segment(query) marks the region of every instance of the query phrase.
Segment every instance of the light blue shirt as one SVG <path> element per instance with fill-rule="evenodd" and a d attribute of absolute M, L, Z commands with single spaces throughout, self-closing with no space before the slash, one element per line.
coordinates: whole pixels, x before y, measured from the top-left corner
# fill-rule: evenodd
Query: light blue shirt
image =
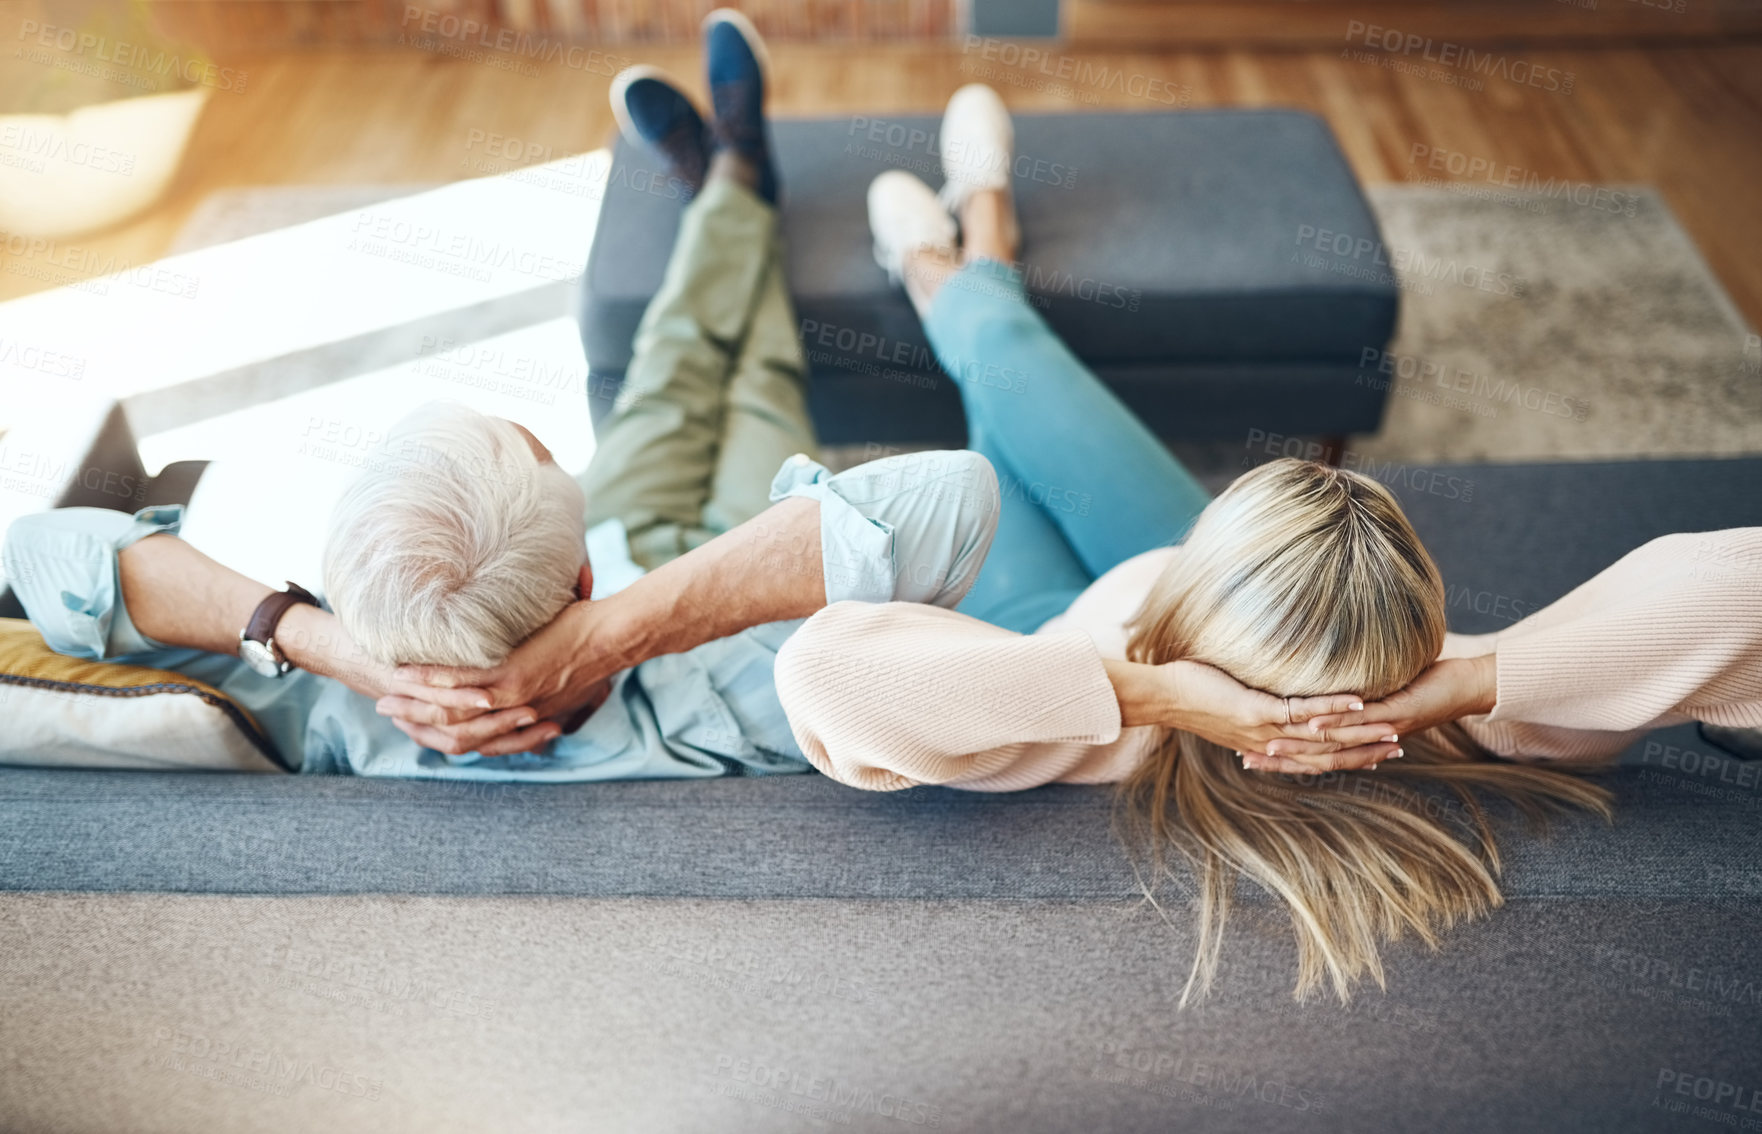
<path fill-rule="evenodd" d="M 182 508 L 147 508 L 135 514 L 89 508 L 61 509 L 24 517 L 10 526 L 3 550 L 6 575 L 36 628 L 54 650 L 75 657 L 112 660 L 176 671 L 220 689 L 252 713 L 288 765 L 302 772 L 449 779 L 553 781 L 704 777 L 808 771 L 773 687 L 775 655 L 800 622 L 772 622 L 682 653 L 657 657 L 616 675 L 608 698 L 579 729 L 554 741 L 544 753 L 495 758 L 447 756 L 420 746 L 376 713 L 373 701 L 332 680 L 296 670 L 280 678 L 262 678 L 234 656 L 164 646 L 139 634 L 123 605 L 116 554 L 146 535 L 178 532 Z M 890 457 L 835 475 L 802 455 L 787 461 L 772 484 L 771 500 L 805 496 L 821 503 L 821 553 L 828 601 L 913 601 L 954 608 L 971 587 L 993 538 L 998 510 L 998 485 L 988 461 L 972 452 L 948 451 Z M 589 536 L 597 599 L 640 576 L 625 548 L 622 529 L 601 525 Z"/>

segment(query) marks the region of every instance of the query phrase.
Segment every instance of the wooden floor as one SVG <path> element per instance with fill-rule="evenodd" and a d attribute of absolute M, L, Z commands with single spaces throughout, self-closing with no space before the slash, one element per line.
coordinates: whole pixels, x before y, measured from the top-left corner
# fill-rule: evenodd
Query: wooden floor
<path fill-rule="evenodd" d="M 1570 95 L 1489 77 L 1480 91 L 1331 52 L 1130 52 L 1085 50 L 1026 69 L 963 54 L 958 46 L 776 46 L 774 111 L 782 115 L 933 111 L 983 66 L 1012 106 L 1025 109 L 1157 109 L 1170 98 L 1196 106 L 1294 106 L 1317 111 L 1329 120 L 1360 178 L 1373 183 L 1452 175 L 1409 160 L 1416 145 L 1456 153 L 1517 176 L 1602 183 L 1650 183 L 1661 189 L 1752 326 L 1762 326 L 1762 43 L 1725 46 L 1563 49 L 1501 48 L 1513 61 L 1573 75 Z M 171 194 L 148 213 L 110 231 L 71 241 L 93 262 L 140 262 L 161 256 L 203 196 L 225 186 L 446 181 L 490 173 L 603 145 L 615 127 L 606 103 L 610 74 L 542 64 L 531 74 L 409 50 L 323 50 L 226 60 L 248 74 L 245 92 L 213 94 Z M 630 48 L 623 55 L 695 79 L 697 55 L 687 48 Z M 43 282 L 8 268 L 0 251 L 0 299 L 41 289 Z M 0 73 L 0 88 L 38 77 Z"/>

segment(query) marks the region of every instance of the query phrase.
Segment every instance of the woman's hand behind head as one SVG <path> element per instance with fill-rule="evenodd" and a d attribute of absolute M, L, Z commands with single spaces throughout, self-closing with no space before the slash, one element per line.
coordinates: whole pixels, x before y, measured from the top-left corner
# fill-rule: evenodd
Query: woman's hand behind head
<path fill-rule="evenodd" d="M 1374 767 L 1381 758 L 1371 755 L 1375 749 L 1388 749 L 1401 735 L 1415 733 L 1468 716 L 1490 712 L 1497 700 L 1496 658 L 1491 654 L 1476 658 L 1446 659 L 1434 663 L 1409 685 L 1386 698 L 1351 711 L 1314 714 L 1302 730 L 1269 742 L 1265 757 L 1245 766 L 1258 770 L 1291 774 L 1309 774 Z"/>
<path fill-rule="evenodd" d="M 1183 660 L 1159 665 L 1169 691 L 1169 708 L 1157 723 L 1187 732 L 1244 755 L 1244 767 L 1258 771 L 1257 761 L 1266 761 L 1270 744 L 1316 743 L 1317 735 L 1310 727 L 1311 720 L 1336 717 L 1367 709 L 1356 694 L 1345 693 L 1306 697 L 1281 698 L 1243 685 L 1221 669 L 1195 661 Z M 1379 743 L 1387 728 L 1366 737 L 1347 756 L 1374 764 L 1394 752 L 1394 744 Z M 1335 744 L 1332 750 L 1339 753 L 1347 745 Z"/>

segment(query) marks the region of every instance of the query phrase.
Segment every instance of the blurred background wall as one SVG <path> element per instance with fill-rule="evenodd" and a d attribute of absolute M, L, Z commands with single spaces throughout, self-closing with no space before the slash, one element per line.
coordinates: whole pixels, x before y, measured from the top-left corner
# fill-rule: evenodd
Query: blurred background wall
<path fill-rule="evenodd" d="M 1341 25 L 1351 18 L 1421 36 L 1484 41 L 1682 40 L 1762 32 L 1762 3 L 1757 0 L 1379 0 L 1362 4 L 1336 0 L 754 0 L 741 6 L 767 36 L 779 40 L 943 40 L 956 35 L 1061 36 L 1070 43 L 1121 46 L 1276 45 L 1299 46 L 1339 43 Z M 150 0 L 167 25 L 213 49 L 398 43 L 428 10 L 451 15 L 497 32 L 505 28 L 577 42 L 664 43 L 689 41 L 714 0 Z"/>

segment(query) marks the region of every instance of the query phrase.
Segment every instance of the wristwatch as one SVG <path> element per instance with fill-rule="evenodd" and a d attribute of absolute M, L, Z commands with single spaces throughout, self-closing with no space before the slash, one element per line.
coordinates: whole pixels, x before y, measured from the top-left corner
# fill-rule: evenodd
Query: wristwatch
<path fill-rule="evenodd" d="M 318 600 L 303 588 L 289 581 L 286 590 L 268 595 L 257 607 L 247 625 L 240 633 L 239 656 L 251 670 L 265 677 L 277 678 L 285 674 L 292 666 L 275 642 L 273 635 L 280 621 L 292 606 L 303 603 L 318 606 Z"/>

